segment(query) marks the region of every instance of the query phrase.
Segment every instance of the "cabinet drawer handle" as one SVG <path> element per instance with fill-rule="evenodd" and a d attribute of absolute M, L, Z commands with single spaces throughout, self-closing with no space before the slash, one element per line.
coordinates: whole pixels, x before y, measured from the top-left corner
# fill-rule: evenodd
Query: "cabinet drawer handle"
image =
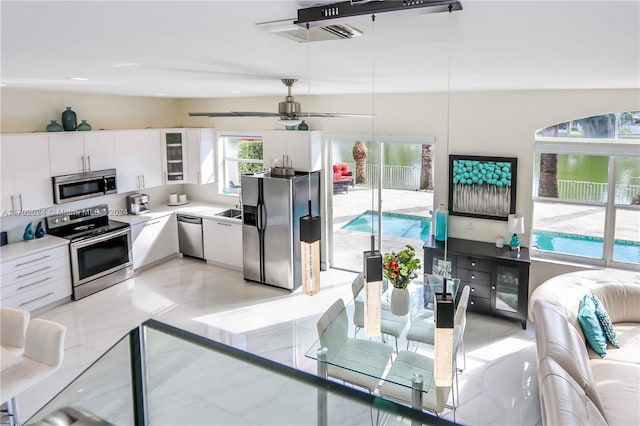
<path fill-rule="evenodd" d="M 472 274 L 471 277 L 471 279 L 475 279 L 476 278 L 475 274 Z"/>
<path fill-rule="evenodd" d="M 25 262 L 16 264 L 14 267 L 17 267 L 26 265 L 30 263 L 37 262 L 45 259 L 51 257 L 51 255 L 45 255 L 45 256 Z"/>
<path fill-rule="evenodd" d="M 44 295 L 19 304 L 20 307 L 44 298 L 54 294 L 54 292 L 48 292 L 48 293 Z"/>
<path fill-rule="evenodd" d="M 229 227 L 233 225 L 226 223 L 215 222 L 219 225 L 226 226 L 228 226 Z"/>
<path fill-rule="evenodd" d="M 476 266 L 476 262 L 474 261 L 472 261 L 471 264 L 472 267 L 475 267 Z"/>
<path fill-rule="evenodd" d="M 473 287 L 472 286 L 470 291 L 472 292 L 475 292 L 475 288 Z"/>
<path fill-rule="evenodd" d="M 43 268 L 36 270 L 23 274 L 17 276 L 16 279 L 19 279 L 34 274 L 44 271 L 51 268 L 51 266 L 50 265 Z"/>
<path fill-rule="evenodd" d="M 33 282 L 33 283 L 18 287 L 17 290 L 21 290 L 37 284 L 47 281 L 51 279 L 50 275 L 49 277 L 47 277 L 38 281 Z"/>
<path fill-rule="evenodd" d="M 470 303 L 471 305 L 475 305 L 475 301 L 473 300 L 471 300 Z"/>
<path fill-rule="evenodd" d="M 496 290 L 496 286 L 494 285 L 491 286 L 492 290 Z"/>

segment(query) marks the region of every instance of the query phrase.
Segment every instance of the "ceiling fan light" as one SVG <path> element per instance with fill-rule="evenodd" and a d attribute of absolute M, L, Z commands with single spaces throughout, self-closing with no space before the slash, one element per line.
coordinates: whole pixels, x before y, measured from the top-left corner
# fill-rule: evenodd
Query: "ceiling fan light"
<path fill-rule="evenodd" d="M 284 126 L 296 126 L 302 123 L 302 120 L 298 119 L 281 118 L 279 121 L 280 124 Z"/>

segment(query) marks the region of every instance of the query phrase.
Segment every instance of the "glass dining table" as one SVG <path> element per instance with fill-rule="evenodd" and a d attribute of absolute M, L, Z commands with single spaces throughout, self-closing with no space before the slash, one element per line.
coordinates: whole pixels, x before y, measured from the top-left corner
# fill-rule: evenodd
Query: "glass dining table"
<path fill-rule="evenodd" d="M 346 306 L 340 299 L 325 313 L 318 323 L 319 338 L 306 352 L 306 357 L 316 360 L 318 375 L 324 378 L 330 377 L 366 388 L 373 394 L 377 387 L 393 384 L 405 389 L 407 395 L 411 395 L 410 403 L 413 408 L 421 410 L 423 395 L 429 392 L 432 379 L 432 371 L 422 370 L 421 374 L 409 368 L 394 369 L 394 374 L 389 374 L 392 365 L 400 352 L 396 351 L 393 358 L 394 348 L 384 337 L 380 339 L 366 337 L 362 331 L 359 338 L 353 316 L 356 312 L 356 304 L 364 302 L 364 288 Z M 407 330 L 413 322 L 419 319 L 433 317 L 434 293 L 442 293 L 443 277 L 424 273 L 420 278 L 412 281 L 407 288 L 409 292 L 409 312 L 406 316 L 406 325 L 402 333 L 405 338 Z M 394 318 L 390 306 L 392 287 L 383 283 L 382 296 L 382 317 Z M 452 294 L 455 301 L 460 280 L 448 278 L 447 283 L 447 293 Z"/>

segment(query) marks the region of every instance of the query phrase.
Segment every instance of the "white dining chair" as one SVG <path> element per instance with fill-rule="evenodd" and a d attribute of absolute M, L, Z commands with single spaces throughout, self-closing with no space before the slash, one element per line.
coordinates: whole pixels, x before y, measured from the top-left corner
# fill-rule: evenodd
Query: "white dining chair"
<path fill-rule="evenodd" d="M 15 355 L 21 355 L 24 350 L 25 340 L 27 327 L 30 317 L 29 311 L 5 307 L 0 307 L 0 343 L 1 347 Z"/>
<path fill-rule="evenodd" d="M 408 315 L 399 316 L 392 313 L 388 305 L 383 305 L 381 315 L 381 332 L 383 336 L 392 336 L 395 340 L 396 354 L 398 351 L 398 339 L 406 328 L 408 321 Z M 364 277 L 362 272 L 356 277 L 352 283 L 352 292 L 354 300 L 354 307 L 353 322 L 355 327 L 354 338 L 360 329 L 364 329 L 364 301 L 356 299 L 358 295 L 364 287 Z"/>
<path fill-rule="evenodd" d="M 334 378 L 367 389 L 371 394 L 375 391 L 389 363 L 393 350 L 391 346 L 380 342 L 363 339 L 352 338 L 348 336 L 348 319 L 343 300 L 339 298 L 323 315 L 318 321 L 317 326 L 321 346 L 327 348 L 327 375 Z"/>
<path fill-rule="evenodd" d="M 31 319 L 27 327 L 22 362 L 3 373 L 0 378 L 0 401 L 7 404 L 10 424 L 19 424 L 18 407 L 16 399 L 17 395 L 37 384 L 57 370 L 63 361 L 64 351 L 64 340 L 67 328 L 62 325 L 51 321 L 40 319 Z"/>

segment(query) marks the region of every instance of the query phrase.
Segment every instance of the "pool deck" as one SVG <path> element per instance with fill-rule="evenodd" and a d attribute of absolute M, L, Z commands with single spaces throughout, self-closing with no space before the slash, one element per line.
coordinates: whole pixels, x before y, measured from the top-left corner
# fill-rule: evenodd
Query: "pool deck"
<path fill-rule="evenodd" d="M 344 225 L 364 212 L 372 209 L 372 190 L 366 187 L 356 186 L 347 192 L 334 194 L 333 199 L 334 222 L 333 231 L 334 261 L 332 266 L 357 271 L 362 269 L 362 253 L 370 244 L 370 233 L 341 229 Z M 600 207 L 565 205 L 538 202 L 535 206 L 537 213 L 536 228 L 546 231 L 602 237 L 604 218 L 604 209 Z M 382 196 L 384 212 L 406 214 L 431 218 L 429 211 L 433 209 L 433 191 L 415 191 L 384 189 Z M 620 210 L 618 214 L 616 238 L 631 241 L 640 241 L 640 211 L 628 211 Z M 382 252 L 402 250 L 405 244 L 412 244 L 418 253 L 423 241 L 385 235 L 382 247 Z M 374 193 L 374 203 L 377 203 L 377 189 Z M 531 220 L 531 215 L 526 219 Z"/>

